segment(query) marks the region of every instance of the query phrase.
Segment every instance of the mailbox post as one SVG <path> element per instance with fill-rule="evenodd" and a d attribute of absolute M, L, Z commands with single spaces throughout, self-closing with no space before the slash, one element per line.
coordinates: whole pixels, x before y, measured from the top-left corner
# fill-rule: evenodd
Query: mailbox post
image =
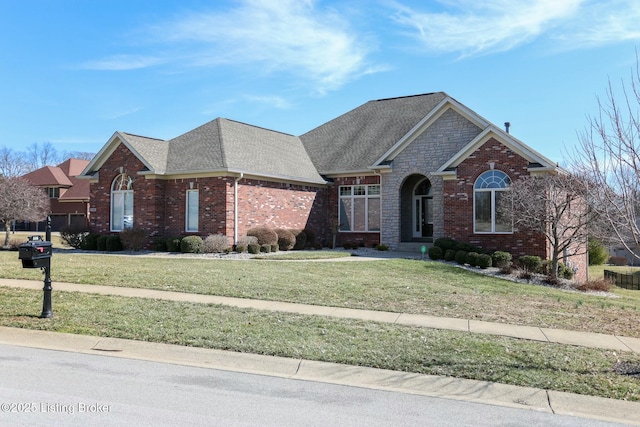
<path fill-rule="evenodd" d="M 50 272 L 50 264 L 52 253 L 52 244 L 50 240 L 50 217 L 47 220 L 47 237 L 50 241 L 43 241 L 40 236 L 33 236 L 29 237 L 29 241 L 19 245 L 19 258 L 22 262 L 23 268 L 40 268 L 45 276 L 44 280 L 43 295 L 43 309 L 40 318 L 52 318 L 53 314 L 51 300 L 51 294 L 52 290 Z"/>

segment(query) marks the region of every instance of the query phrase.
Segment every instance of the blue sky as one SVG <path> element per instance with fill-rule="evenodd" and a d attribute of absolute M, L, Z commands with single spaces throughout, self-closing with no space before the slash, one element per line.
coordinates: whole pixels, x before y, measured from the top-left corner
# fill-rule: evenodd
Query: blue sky
<path fill-rule="evenodd" d="M 609 78 L 617 88 L 622 80 L 629 81 L 640 36 L 640 3 L 636 0 L 589 1 L 585 0 L 482 0 L 411 1 L 407 0 L 261 0 L 214 1 L 192 0 L 168 1 L 147 0 L 1 0 L 0 9 L 0 145 L 20 152 L 33 143 L 51 142 L 58 151 L 98 151 L 116 130 L 157 138 L 171 139 L 219 116 L 291 134 L 299 135 L 370 100 L 431 92 L 444 91 L 495 124 L 511 123 L 511 133 L 546 156 L 560 163 L 578 142 L 577 133 L 587 126 L 587 116 L 597 114 L 597 96 L 605 97 Z"/>

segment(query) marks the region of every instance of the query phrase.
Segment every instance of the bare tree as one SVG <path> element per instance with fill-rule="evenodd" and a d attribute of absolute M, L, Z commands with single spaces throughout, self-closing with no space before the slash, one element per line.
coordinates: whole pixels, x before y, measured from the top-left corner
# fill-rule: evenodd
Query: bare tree
<path fill-rule="evenodd" d="M 61 162 L 66 160 L 70 158 L 86 160 L 92 160 L 96 153 L 77 151 L 65 151 L 60 157 Z"/>
<path fill-rule="evenodd" d="M 24 157 L 21 153 L 15 152 L 7 148 L 3 147 L 0 150 L 0 177 L 13 177 L 22 175 L 28 172 L 26 162 L 24 161 Z"/>
<path fill-rule="evenodd" d="M 551 248 L 552 256 L 549 274 L 552 279 L 557 279 L 558 266 L 561 258 L 584 254 L 587 250 L 587 241 L 589 230 L 589 226 L 596 218 L 587 201 L 589 187 L 585 181 L 575 176 L 564 173 L 551 175 L 533 176 L 517 180 L 512 183 L 510 190 L 503 193 L 500 209 L 500 213 L 513 222 L 514 226 L 534 231 L 543 235 Z"/>
<path fill-rule="evenodd" d="M 16 177 L 11 178 L 0 178 L 0 222 L 4 223 L 5 227 L 5 236 L 4 247 L 9 244 L 11 222 L 14 220 L 35 221 L 43 221 L 50 212 L 50 203 L 49 198 L 42 189 L 31 185 L 26 180 Z"/>
<path fill-rule="evenodd" d="M 41 144 L 36 142 L 27 147 L 26 160 L 30 172 L 46 166 L 51 166 L 59 163 L 57 151 L 53 145 L 49 142 L 45 142 Z"/>
<path fill-rule="evenodd" d="M 640 105 L 640 69 L 636 54 L 636 64 L 631 74 L 630 85 L 623 81 L 621 96 L 616 95 L 610 80 L 605 100 L 598 98 L 599 115 L 594 117 L 589 117 L 589 125 L 580 135 L 580 146 L 573 154 L 570 161 L 572 169 L 593 184 L 590 193 L 592 208 L 600 215 L 600 226 L 595 230 L 604 242 L 621 244 L 632 254 L 640 260 L 640 119 L 638 112 Z"/>

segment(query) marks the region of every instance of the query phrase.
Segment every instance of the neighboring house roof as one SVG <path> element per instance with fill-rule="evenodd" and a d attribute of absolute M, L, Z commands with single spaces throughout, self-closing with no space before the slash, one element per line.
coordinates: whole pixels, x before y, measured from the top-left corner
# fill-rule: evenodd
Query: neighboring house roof
<path fill-rule="evenodd" d="M 304 134 L 300 137 L 307 151 L 320 173 L 325 174 L 365 170 L 373 165 L 448 96 L 443 92 L 370 101 Z"/>
<path fill-rule="evenodd" d="M 327 183 L 317 172 L 298 137 L 222 118 L 218 118 L 184 134 L 170 140 L 153 139 L 116 131 L 109 141 L 84 170 L 82 175 L 89 176 L 96 172 L 121 142 L 143 162 L 148 170 L 142 173 L 170 176 L 183 174 L 227 172 L 232 173 L 242 173 L 254 176 L 309 183 L 322 184 Z"/>
<path fill-rule="evenodd" d="M 89 201 L 89 182 L 77 178 L 89 163 L 89 160 L 75 159 L 69 159 L 64 162 L 56 166 L 46 166 L 24 175 L 23 178 L 27 180 L 33 185 L 40 187 L 58 187 L 67 189 L 61 195 L 58 200 L 62 202 L 77 201 Z"/>

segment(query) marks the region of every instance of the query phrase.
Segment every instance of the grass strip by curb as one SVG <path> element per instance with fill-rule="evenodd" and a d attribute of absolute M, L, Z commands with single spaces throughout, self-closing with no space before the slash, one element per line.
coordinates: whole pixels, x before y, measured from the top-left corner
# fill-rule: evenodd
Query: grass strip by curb
<path fill-rule="evenodd" d="M 640 378 L 615 373 L 615 364 L 640 365 L 640 355 L 549 343 L 541 343 L 517 339 L 352 320 L 234 308 L 210 305 L 61 292 L 55 294 L 53 319 L 37 319 L 43 295 L 37 291 L 0 288 L 0 325 L 98 336 L 113 337 L 331 362 L 427 374 L 450 376 L 635 401 L 640 400 Z"/>

